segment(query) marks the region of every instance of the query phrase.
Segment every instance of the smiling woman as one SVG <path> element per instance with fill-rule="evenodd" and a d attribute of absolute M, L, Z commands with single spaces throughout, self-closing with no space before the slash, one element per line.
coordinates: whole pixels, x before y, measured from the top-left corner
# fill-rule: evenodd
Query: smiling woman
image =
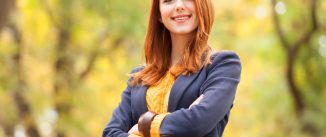
<path fill-rule="evenodd" d="M 207 43 L 214 19 L 214 12 L 211 0 L 152 0 L 152 5 L 151 9 L 148 29 L 144 45 L 144 51 L 146 60 L 145 65 L 136 68 L 131 71 L 130 78 L 127 83 L 127 87 L 122 94 L 122 101 L 114 111 L 111 119 L 103 131 L 103 137 L 136 137 L 140 136 L 149 137 L 169 136 L 180 137 L 217 137 L 221 136 L 228 121 L 230 111 L 232 107 L 237 86 L 240 80 L 241 66 L 239 58 L 234 52 L 228 51 L 224 51 L 214 52 Z"/>
<path fill-rule="evenodd" d="M 170 33 L 174 35 L 183 34 L 189 34 L 194 31 L 195 28 L 197 28 L 198 24 L 196 12 L 195 5 L 194 1 L 189 0 L 185 1 L 165 0 L 161 3 L 160 2 L 160 7 L 161 17 L 160 22 L 164 24 L 166 28 L 170 31 Z"/>

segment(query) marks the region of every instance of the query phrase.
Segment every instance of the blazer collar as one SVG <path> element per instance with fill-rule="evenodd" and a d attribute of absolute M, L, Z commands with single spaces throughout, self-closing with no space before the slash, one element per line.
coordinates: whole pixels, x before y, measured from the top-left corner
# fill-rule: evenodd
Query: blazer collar
<path fill-rule="evenodd" d="M 185 75 L 179 75 L 175 81 L 171 89 L 169 97 L 168 108 L 168 112 L 172 112 L 175 111 L 182 96 L 187 89 L 196 78 L 198 76 L 199 72 L 187 76 Z M 147 85 L 143 86 L 136 86 L 133 92 L 137 93 L 132 95 L 134 95 L 135 105 L 136 108 L 137 106 L 137 109 L 135 109 L 136 113 L 140 116 L 143 113 L 147 111 L 148 111 L 146 100 L 146 94 L 148 87 Z"/>

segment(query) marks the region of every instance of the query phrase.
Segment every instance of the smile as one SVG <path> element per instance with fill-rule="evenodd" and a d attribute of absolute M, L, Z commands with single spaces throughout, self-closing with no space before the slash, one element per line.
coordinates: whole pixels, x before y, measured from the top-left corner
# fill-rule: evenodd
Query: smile
<path fill-rule="evenodd" d="M 188 14 L 182 14 L 180 15 L 179 15 L 171 17 L 172 20 L 179 22 L 181 22 L 189 20 L 192 16 L 191 14 L 186 15 Z"/>

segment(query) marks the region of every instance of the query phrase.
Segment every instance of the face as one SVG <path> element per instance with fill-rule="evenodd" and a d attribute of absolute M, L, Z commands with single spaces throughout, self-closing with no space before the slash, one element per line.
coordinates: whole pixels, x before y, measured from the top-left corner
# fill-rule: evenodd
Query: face
<path fill-rule="evenodd" d="M 160 22 L 164 24 L 164 25 L 171 33 L 176 34 L 188 34 L 192 32 L 197 28 L 198 24 L 198 23 L 195 6 L 195 0 L 160 0 L 160 9 L 161 17 Z"/>

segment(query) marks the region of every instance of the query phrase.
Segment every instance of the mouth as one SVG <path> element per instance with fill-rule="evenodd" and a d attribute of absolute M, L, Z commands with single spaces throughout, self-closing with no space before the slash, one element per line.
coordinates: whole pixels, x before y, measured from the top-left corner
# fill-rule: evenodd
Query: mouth
<path fill-rule="evenodd" d="M 183 22 L 189 20 L 192 16 L 192 14 L 179 14 L 181 15 L 172 16 L 171 19 L 178 22 Z"/>

